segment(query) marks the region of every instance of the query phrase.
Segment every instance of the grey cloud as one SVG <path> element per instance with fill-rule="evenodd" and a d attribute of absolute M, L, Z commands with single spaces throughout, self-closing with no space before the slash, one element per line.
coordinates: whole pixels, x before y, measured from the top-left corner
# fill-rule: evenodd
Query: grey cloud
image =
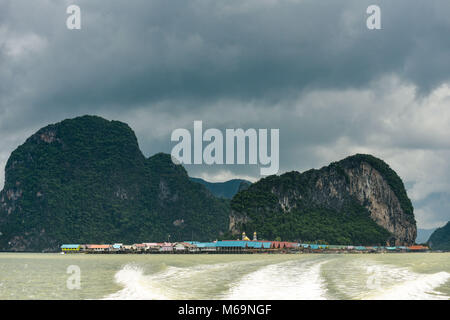
<path fill-rule="evenodd" d="M 384 29 L 378 32 L 369 31 L 365 26 L 365 10 L 370 1 L 322 1 L 319 6 L 316 1 L 278 1 L 271 4 L 249 1 L 245 8 L 240 1 L 220 2 L 215 1 L 138 1 L 124 2 L 76 1 L 82 7 L 83 29 L 77 32 L 67 31 L 64 26 L 65 2 L 48 2 L 8 1 L 10 17 L 5 22 L 11 32 L 35 32 L 48 40 L 49 46 L 45 52 L 28 61 L 34 67 L 18 70 L 20 84 L 38 89 L 23 101 L 37 110 L 67 106 L 84 110 L 100 105 L 118 108 L 175 98 L 208 101 L 223 97 L 252 100 L 256 97 L 278 100 L 293 93 L 310 88 L 330 88 L 363 87 L 381 75 L 393 73 L 417 85 L 419 89 L 429 89 L 448 78 L 450 68 L 446 58 L 450 41 L 446 41 L 450 23 L 443 19 L 443 12 L 450 12 L 450 5 L 443 1 L 433 1 L 427 6 L 409 1 L 380 1 Z"/>
<path fill-rule="evenodd" d="M 415 213 L 418 224 L 423 226 L 427 228 L 435 228 L 444 226 L 450 219 L 450 195 L 447 193 L 434 193 L 422 201 L 418 201 L 415 205 Z"/>

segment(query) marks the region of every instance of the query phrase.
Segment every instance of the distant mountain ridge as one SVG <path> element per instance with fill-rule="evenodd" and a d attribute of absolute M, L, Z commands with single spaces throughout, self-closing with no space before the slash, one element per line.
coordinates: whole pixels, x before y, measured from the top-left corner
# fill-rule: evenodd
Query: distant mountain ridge
<path fill-rule="evenodd" d="M 202 184 L 217 197 L 222 198 L 231 199 L 236 194 L 240 191 L 248 188 L 251 184 L 251 182 L 246 180 L 240 179 L 233 179 L 228 181 L 222 182 L 210 182 L 203 180 L 205 179 L 190 177 L 191 181 Z"/>
<path fill-rule="evenodd" d="M 416 243 L 426 243 L 429 239 L 431 235 L 436 229 L 437 228 L 429 229 L 422 229 L 418 228 L 417 231 Z"/>

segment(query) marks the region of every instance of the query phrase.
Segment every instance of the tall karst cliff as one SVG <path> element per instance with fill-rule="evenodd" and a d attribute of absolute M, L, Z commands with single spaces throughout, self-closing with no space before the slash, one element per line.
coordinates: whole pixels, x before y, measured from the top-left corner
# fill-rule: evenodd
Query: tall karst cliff
<path fill-rule="evenodd" d="M 29 138 L 11 154 L 5 169 L 5 186 L 0 195 L 0 250 L 19 251 L 56 251 L 62 243 L 95 243 L 157 241 L 172 240 L 179 241 L 193 237 L 200 240 L 210 240 L 228 229 L 229 203 L 225 200 L 217 199 L 202 185 L 192 182 L 182 166 L 173 164 L 168 154 L 158 154 L 146 159 L 139 149 L 135 133 L 124 123 L 93 116 L 82 116 L 45 127 Z"/>
<path fill-rule="evenodd" d="M 234 233 L 259 231 L 262 237 L 279 237 L 289 240 L 299 240 L 308 241 L 321 240 L 328 243 L 359 244 L 413 244 L 416 236 L 416 223 L 414 217 L 412 204 L 407 195 L 403 183 L 396 173 L 383 161 L 372 156 L 359 154 L 331 164 L 319 170 L 310 170 L 303 173 L 291 172 L 278 176 L 270 176 L 250 186 L 250 188 L 237 194 L 232 201 L 232 209 L 230 217 L 230 231 Z"/>
<path fill-rule="evenodd" d="M 411 244 L 417 236 L 412 206 L 400 178 L 383 161 L 368 155 L 355 155 L 318 170 L 310 170 L 304 173 L 292 172 L 277 176 L 271 176 L 241 188 L 231 201 L 217 198 L 201 184 L 191 181 L 183 167 L 172 163 L 169 155 L 160 153 L 148 158 L 141 153 L 135 134 L 124 122 L 106 120 L 95 116 L 83 116 L 44 127 L 29 138 L 11 154 L 5 169 L 5 187 L 0 193 L 0 250 L 15 251 L 55 251 L 63 243 L 96 243 L 158 241 L 170 240 L 179 241 L 190 239 L 210 241 L 224 234 L 257 231 L 260 238 L 273 239 L 279 237 L 285 240 L 319 241 L 341 244 Z"/>

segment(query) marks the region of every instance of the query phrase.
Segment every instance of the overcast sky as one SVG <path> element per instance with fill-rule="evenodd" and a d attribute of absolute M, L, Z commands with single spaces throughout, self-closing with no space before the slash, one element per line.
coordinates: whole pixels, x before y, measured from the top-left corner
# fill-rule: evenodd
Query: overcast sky
<path fill-rule="evenodd" d="M 403 179 L 413 202 L 419 228 L 441 227 L 450 217 L 450 0 L 369 0 L 129 0 L 32 0 L 0 0 L 0 187 L 4 181 L 3 169 L 10 153 L 29 136 L 45 125 L 84 114 L 92 114 L 126 122 L 135 130 L 142 150 L 147 157 L 161 151 L 169 153 L 174 145 L 170 140 L 171 132 L 177 128 L 193 129 L 193 120 L 202 120 L 204 128 L 280 128 L 280 172 L 318 168 L 355 153 L 370 153 L 385 160 Z M 239 177 L 255 180 L 259 178 L 259 168 L 255 166 L 188 166 L 190 175 L 218 181 Z M 368 30 L 366 9 L 371 3 L 381 6 L 382 30 Z M 66 9 L 72 3 L 81 7 L 82 30 L 68 30 Z"/>

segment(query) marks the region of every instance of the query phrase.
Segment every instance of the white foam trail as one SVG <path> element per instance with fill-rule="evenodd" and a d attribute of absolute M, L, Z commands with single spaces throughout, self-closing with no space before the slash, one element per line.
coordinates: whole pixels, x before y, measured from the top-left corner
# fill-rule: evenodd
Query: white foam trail
<path fill-rule="evenodd" d="M 197 265 L 189 267 L 180 267 L 170 266 L 162 271 L 153 274 L 145 275 L 142 268 L 133 264 L 127 264 L 115 274 L 115 282 L 124 288 L 115 293 L 108 295 L 103 299 L 116 299 L 125 300 L 129 299 L 142 300 L 149 300 L 158 299 L 162 300 L 171 299 L 184 299 L 201 298 L 202 296 L 211 297 L 211 294 L 205 293 L 205 289 L 213 287 L 217 281 L 221 281 L 224 275 L 229 276 L 229 269 L 243 268 L 247 263 L 234 262 L 232 263 L 208 264 Z"/>
<path fill-rule="evenodd" d="M 444 272 L 440 272 L 432 274 L 422 274 L 413 272 L 406 268 L 400 268 L 384 265 L 380 265 L 374 269 L 374 265 L 369 267 L 371 272 L 375 271 L 373 274 L 374 278 L 374 282 L 379 284 L 379 288 L 376 288 L 366 295 L 362 296 L 363 299 L 390 300 L 448 300 L 450 297 L 435 290 L 437 288 L 445 284 L 450 278 L 450 273 Z"/>
<path fill-rule="evenodd" d="M 312 261 L 304 262 L 295 261 L 270 265 L 248 275 L 243 277 L 236 285 L 232 287 L 225 299 L 237 299 L 250 300 L 254 299 L 263 300 L 277 300 L 281 299 L 304 300 L 317 300 L 326 299 L 326 290 L 325 283 L 321 275 L 321 266 L 327 261 L 317 262 Z"/>
<path fill-rule="evenodd" d="M 142 268 L 131 264 L 126 265 L 115 274 L 115 282 L 124 287 L 124 288 L 115 293 L 108 295 L 103 299 L 112 300 L 118 299 L 121 300 L 153 300 L 158 299 L 163 300 L 168 298 L 161 292 L 157 288 L 153 287 L 147 276 L 144 276 Z"/>
<path fill-rule="evenodd" d="M 289 299 L 300 300 L 336 298 L 365 299 L 450 299 L 450 296 L 437 292 L 438 288 L 450 280 L 450 273 L 444 271 L 432 274 L 417 273 L 405 268 L 364 261 L 355 261 L 345 263 L 338 258 L 328 259 L 298 260 L 260 266 L 251 261 L 214 264 L 204 264 L 187 267 L 178 267 L 170 266 L 159 272 L 147 275 L 139 265 L 127 264 L 115 274 L 115 281 L 124 288 L 105 297 L 105 299 L 235 299 L 251 300 L 255 299 L 266 300 Z"/>

